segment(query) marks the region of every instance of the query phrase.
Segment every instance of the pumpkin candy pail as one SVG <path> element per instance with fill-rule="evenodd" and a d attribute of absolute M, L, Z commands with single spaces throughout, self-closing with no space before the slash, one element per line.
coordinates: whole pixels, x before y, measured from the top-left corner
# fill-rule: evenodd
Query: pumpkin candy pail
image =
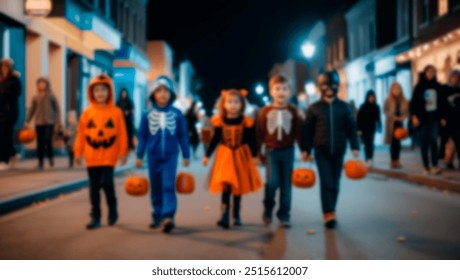
<path fill-rule="evenodd" d="M 190 194 L 194 192 L 195 186 L 195 182 L 194 178 L 192 174 L 188 172 L 179 172 L 176 178 L 176 189 L 178 193 L 183 194 Z"/>
<path fill-rule="evenodd" d="M 407 129 L 400 127 L 398 128 L 396 128 L 394 132 L 394 137 L 399 140 L 403 140 L 407 139 L 409 135 L 409 131 Z"/>
<path fill-rule="evenodd" d="M 25 128 L 21 130 L 18 135 L 18 138 L 20 142 L 26 144 L 31 142 L 35 140 L 36 136 L 36 134 L 34 130 L 29 128 Z"/>
<path fill-rule="evenodd" d="M 316 175 L 315 171 L 311 168 L 298 168 L 293 171 L 291 178 L 292 183 L 295 187 L 302 188 L 311 188 L 315 185 L 316 179 Z"/>
<path fill-rule="evenodd" d="M 126 180 L 125 185 L 125 189 L 128 194 L 134 196 L 142 196 L 147 194 L 148 193 L 149 185 L 147 178 L 146 178 L 142 176 L 138 176 L 130 175 Z"/>
<path fill-rule="evenodd" d="M 346 162 L 344 167 L 346 176 L 350 179 L 359 180 L 357 179 L 362 179 L 367 176 L 368 168 L 365 162 L 361 160 L 353 159 L 354 160 L 349 160 Z"/>

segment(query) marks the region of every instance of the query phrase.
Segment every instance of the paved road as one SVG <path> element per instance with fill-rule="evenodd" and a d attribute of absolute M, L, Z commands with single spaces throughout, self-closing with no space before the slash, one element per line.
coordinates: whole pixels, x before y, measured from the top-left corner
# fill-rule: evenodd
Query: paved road
<path fill-rule="evenodd" d="M 460 195 L 437 191 L 373 175 L 359 182 L 344 180 L 338 209 L 339 227 L 335 232 L 323 229 L 320 210 L 318 186 L 310 190 L 294 190 L 292 219 L 293 227 L 287 230 L 278 228 L 276 222 L 270 227 L 261 226 L 262 192 L 243 198 L 243 218 L 245 225 L 241 228 L 224 231 L 215 226 L 219 213 L 219 198 L 208 194 L 203 185 L 208 171 L 193 163 L 191 170 L 196 173 L 198 188 L 192 196 L 179 196 L 179 208 L 176 220 L 178 227 L 172 235 L 166 235 L 157 230 L 149 230 L 150 207 L 148 197 L 135 198 L 127 196 L 123 189 L 123 177 L 116 181 L 121 218 L 115 227 L 104 227 L 96 231 L 87 231 L 84 227 L 88 219 L 89 206 L 87 189 L 0 217 L 0 259 L 460 259 Z M 405 237 L 405 242 L 398 242 L 397 237 Z M 315 230 L 315 234 L 308 235 L 307 230 Z"/>

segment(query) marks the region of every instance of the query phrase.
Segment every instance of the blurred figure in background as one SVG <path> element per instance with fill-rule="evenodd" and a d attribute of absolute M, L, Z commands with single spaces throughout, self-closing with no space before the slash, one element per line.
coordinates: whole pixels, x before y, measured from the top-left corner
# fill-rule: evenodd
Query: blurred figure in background
<path fill-rule="evenodd" d="M 134 107 L 133 103 L 129 97 L 127 90 L 124 87 L 120 92 L 119 98 L 118 99 L 116 103 L 117 108 L 118 107 L 122 110 L 124 117 L 127 132 L 128 138 L 128 146 L 130 150 L 134 149 L 134 144 L 133 140 L 134 132 L 134 126 L 133 121 Z"/>
<path fill-rule="evenodd" d="M 390 87 L 390 91 L 384 105 L 384 112 L 386 120 L 385 123 L 385 133 L 384 140 L 385 144 L 390 144 L 390 149 L 391 161 L 390 168 L 401 168 L 400 160 L 401 141 L 394 137 L 394 131 L 398 128 L 403 127 L 404 122 L 408 116 L 409 112 L 409 104 L 403 93 L 402 87 L 398 82 L 394 82 Z"/>
<path fill-rule="evenodd" d="M 372 166 L 372 163 L 374 151 L 374 137 L 376 132 L 381 132 L 382 128 L 381 120 L 380 115 L 380 107 L 376 103 L 376 98 L 374 90 L 369 90 L 366 96 L 366 100 L 359 110 L 357 119 L 358 131 L 358 135 L 361 136 L 362 141 L 365 147 L 365 157 L 367 162 L 369 166 Z"/>
<path fill-rule="evenodd" d="M 14 61 L 8 58 L 6 58 L 0 61 L 0 136 L 0 171 L 10 169 L 8 168 L 13 167 L 16 159 L 16 151 L 13 144 L 13 140 L 14 126 L 18 119 L 19 115 L 18 100 L 21 93 L 21 83 L 19 79 L 20 75 L 18 72 L 14 71 L 13 64 L 14 66 Z"/>
<path fill-rule="evenodd" d="M 455 151 L 457 152 L 457 156 L 459 159 L 459 165 L 460 163 L 460 152 L 459 154 L 460 146 L 460 70 L 453 70 L 450 74 L 448 79 L 448 83 L 444 87 L 444 93 L 446 110 L 447 134 L 448 141 L 447 142 L 445 154 L 445 160 L 447 169 L 454 169 L 454 165 Z"/>
<path fill-rule="evenodd" d="M 198 131 L 196 127 L 196 125 L 198 121 L 198 116 L 197 102 L 193 101 L 190 107 L 186 112 L 185 114 L 185 118 L 187 123 L 189 139 L 189 142 L 192 149 L 192 153 L 193 159 L 196 159 L 196 152 L 199 142 L 199 138 Z"/>
<path fill-rule="evenodd" d="M 424 168 L 423 173 L 424 175 L 433 174 L 439 174 L 443 171 L 438 166 L 438 161 L 439 157 L 438 150 L 438 145 L 437 141 L 439 133 L 439 128 L 440 124 L 444 126 L 446 121 L 443 119 L 442 100 L 441 95 L 442 87 L 438 82 L 436 76 L 436 68 L 432 65 L 428 65 L 420 75 L 418 83 L 415 87 L 410 104 L 411 121 L 413 126 L 419 129 L 421 145 L 421 152 Z"/>
<path fill-rule="evenodd" d="M 38 168 L 41 169 L 44 167 L 44 161 L 45 153 L 49 160 L 50 167 L 54 166 L 54 156 L 52 143 L 54 130 L 59 128 L 61 118 L 59 104 L 52 90 L 51 85 L 48 79 L 41 76 L 36 82 L 37 88 L 37 92 L 33 97 L 30 109 L 27 115 L 25 127 L 30 127 L 30 123 L 33 117 L 35 120 L 35 127 L 37 135 L 37 156 L 39 161 Z"/>
<path fill-rule="evenodd" d="M 349 103 L 349 104 L 352 109 L 355 119 L 355 120 L 357 119 L 358 111 L 355 103 L 354 100 L 350 100 Z"/>
<path fill-rule="evenodd" d="M 78 122 L 76 112 L 77 111 L 71 110 L 67 113 L 67 125 L 64 131 L 64 140 L 66 148 L 68 152 L 69 162 L 69 168 L 73 167 L 74 159 L 73 147 L 75 143 L 76 134 L 77 132 Z"/>

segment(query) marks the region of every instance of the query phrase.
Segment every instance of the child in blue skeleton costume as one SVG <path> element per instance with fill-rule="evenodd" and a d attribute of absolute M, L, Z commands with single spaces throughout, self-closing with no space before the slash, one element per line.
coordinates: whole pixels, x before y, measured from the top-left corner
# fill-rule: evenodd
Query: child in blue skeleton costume
<path fill-rule="evenodd" d="M 175 93 L 172 80 L 165 76 L 160 76 L 154 82 L 150 99 L 152 103 L 152 108 L 143 114 L 138 133 L 138 141 L 136 166 L 140 169 L 146 149 L 148 156 L 148 165 L 151 189 L 151 202 L 153 207 L 151 228 L 156 228 L 163 224 L 163 231 L 169 233 L 174 227 L 174 217 L 177 206 L 177 201 L 175 189 L 175 181 L 179 155 L 179 147 L 182 152 L 183 162 L 183 166 L 188 166 L 189 162 L 190 152 L 186 122 L 181 112 L 172 106 L 175 99 Z"/>

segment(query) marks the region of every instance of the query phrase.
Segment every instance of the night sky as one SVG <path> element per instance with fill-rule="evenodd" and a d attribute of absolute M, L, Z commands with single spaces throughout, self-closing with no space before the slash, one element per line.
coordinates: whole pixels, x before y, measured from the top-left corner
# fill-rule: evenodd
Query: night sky
<path fill-rule="evenodd" d="M 176 62 L 181 59 L 186 58 L 191 60 L 199 77 L 206 85 L 200 94 L 208 96 L 217 92 L 222 88 L 234 87 L 239 88 L 245 87 L 252 91 L 258 81 L 267 82 L 268 74 L 275 62 L 282 62 L 289 58 L 301 58 L 300 46 L 307 36 L 310 28 L 319 19 L 329 16 L 342 6 L 353 1 L 341 0 L 304 1 L 298 0 L 260 0 L 246 1 L 242 0 L 184 1 L 170 0 L 166 1 L 150 0 L 148 15 L 148 38 L 166 40 L 172 47 L 175 53 Z"/>

